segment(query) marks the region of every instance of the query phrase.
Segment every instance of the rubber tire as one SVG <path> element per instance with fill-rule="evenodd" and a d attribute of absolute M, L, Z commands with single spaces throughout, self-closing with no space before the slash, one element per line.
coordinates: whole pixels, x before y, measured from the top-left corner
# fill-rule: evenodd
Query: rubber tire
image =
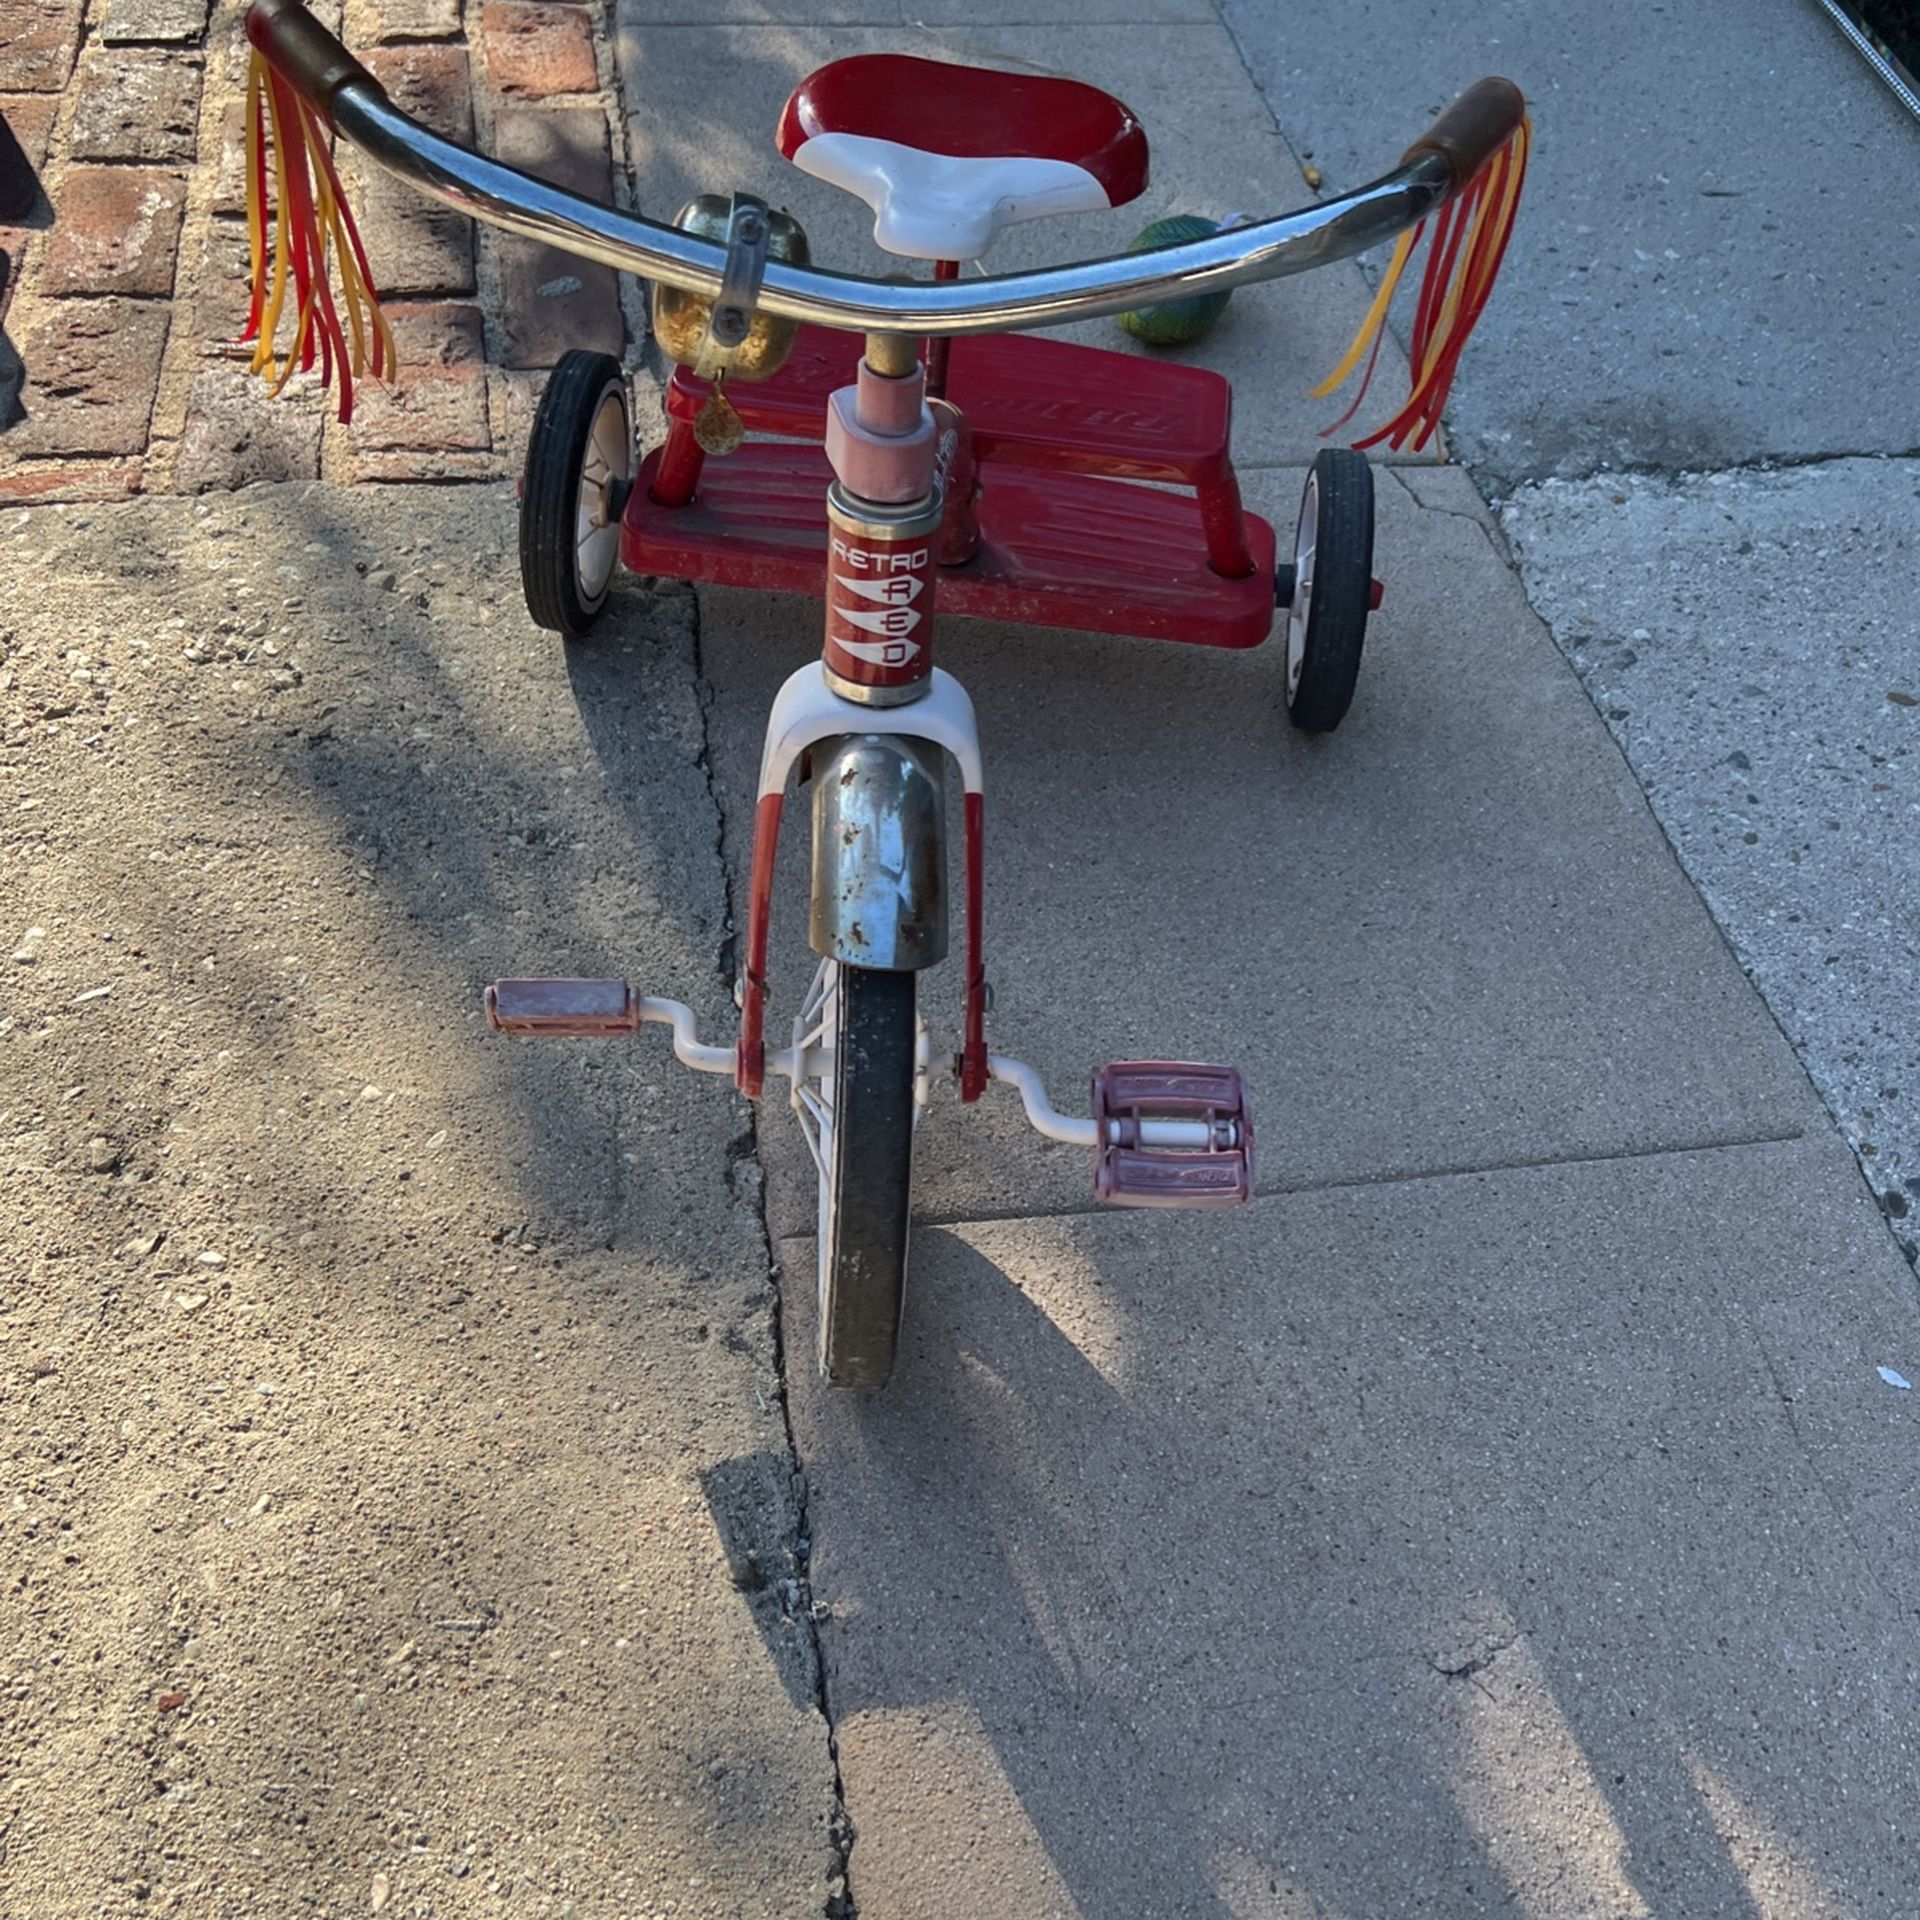
<path fill-rule="evenodd" d="M 915 1006 L 916 973 L 857 968 L 843 963 L 838 967 L 833 1112 L 831 1239 L 825 1257 L 819 1350 L 820 1373 L 829 1386 L 872 1389 L 884 1386 L 893 1369 L 902 1313 L 910 1221 L 917 1024 Z"/>
<path fill-rule="evenodd" d="M 1373 475 L 1365 456 L 1352 448 L 1331 448 L 1317 453 L 1310 475 L 1319 497 L 1314 566 L 1300 677 L 1286 688 L 1288 718 L 1297 729 L 1313 733 L 1332 732 L 1346 715 L 1355 692 L 1371 603 L 1375 521 Z"/>
<path fill-rule="evenodd" d="M 570 350 L 554 368 L 542 396 L 529 437 L 519 515 L 519 552 L 523 594 L 534 623 L 571 639 L 583 638 L 603 612 L 617 561 L 602 592 L 590 600 L 582 594 L 575 545 L 580 483 L 588 439 L 609 385 L 617 387 L 631 443 L 632 412 L 623 371 L 616 360 L 604 353 Z"/>

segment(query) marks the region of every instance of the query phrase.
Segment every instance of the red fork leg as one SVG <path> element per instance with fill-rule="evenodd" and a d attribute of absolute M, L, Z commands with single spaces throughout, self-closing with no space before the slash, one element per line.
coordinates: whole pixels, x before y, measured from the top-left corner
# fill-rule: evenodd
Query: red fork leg
<path fill-rule="evenodd" d="M 1255 570 L 1248 547 L 1241 497 L 1237 479 L 1230 466 L 1224 466 L 1221 474 L 1196 486 L 1206 540 L 1209 563 L 1215 573 L 1227 578 L 1243 578 Z"/>
<path fill-rule="evenodd" d="M 978 487 L 970 424 L 957 408 L 943 399 L 929 402 L 939 431 L 937 467 L 943 482 L 944 516 L 936 548 L 936 559 L 942 567 L 962 566 L 971 560 L 978 549 L 980 536 L 976 498 Z"/>
<path fill-rule="evenodd" d="M 970 791 L 964 798 L 965 844 L 966 939 L 967 947 L 964 1010 L 965 1029 L 960 1064 L 960 1093 L 964 1103 L 977 1101 L 989 1079 L 985 1027 L 987 987 L 983 955 L 984 860 L 983 855 L 984 794 Z"/>
<path fill-rule="evenodd" d="M 941 398 L 945 396 L 952 344 L 952 337 L 941 335 L 928 340 L 925 360 L 928 398 Z M 961 263 L 954 261 L 935 262 L 934 275 L 935 281 L 954 281 L 960 276 Z"/>
<path fill-rule="evenodd" d="M 676 420 L 671 423 L 650 490 L 651 499 L 663 507 L 681 507 L 690 503 L 695 493 L 706 456 L 695 437 L 692 423 Z"/>
<path fill-rule="evenodd" d="M 757 1099 L 763 1090 L 765 1069 L 764 1029 L 771 894 L 784 795 L 778 792 L 762 796 L 757 807 L 746 935 L 746 957 L 742 975 L 742 1018 L 736 1065 L 736 1082 L 740 1092 Z"/>

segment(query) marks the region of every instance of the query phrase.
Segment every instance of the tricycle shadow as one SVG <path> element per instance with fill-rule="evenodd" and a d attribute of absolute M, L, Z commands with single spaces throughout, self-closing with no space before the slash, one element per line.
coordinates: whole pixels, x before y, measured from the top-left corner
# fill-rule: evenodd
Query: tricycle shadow
<path fill-rule="evenodd" d="M 1578 1890 L 1590 1911 L 1758 1916 L 1721 1794 L 1761 1831 L 1770 1791 L 1697 1744 L 1715 1697 L 1674 1676 L 1673 1715 L 1645 1713 L 1628 1666 L 1591 1685 L 1618 1658 L 1561 1624 L 1611 1555 L 1570 1555 L 1554 1594 L 1522 1520 L 1483 1525 L 1455 1509 L 1474 1474 L 1412 1409 L 1459 1394 L 1460 1381 L 1357 1353 L 1359 1324 L 1390 1320 L 1404 1289 L 1439 1280 L 1413 1234 L 1388 1225 L 1351 1231 L 1387 1271 L 1384 1304 L 1348 1261 L 1322 1273 L 1271 1202 L 1180 1250 L 1145 1216 L 1012 1222 L 921 1232 L 899 1371 L 884 1395 L 838 1396 L 792 1368 L 793 1422 L 806 1468 L 825 1684 L 856 1833 L 850 1880 L 864 1911 L 921 1912 L 935 1887 L 948 1911 L 1077 1914 L 1091 1920 L 1274 1914 L 1533 1916 L 1547 1885 Z M 810 1353 L 812 1244 L 783 1244 L 789 1354 Z M 1582 1507 L 1588 1485 L 1559 1485 L 1559 1460 L 1532 1464 L 1522 1433 L 1510 1499 Z M 1481 1303 L 1451 1312 L 1436 1287 L 1424 1315 L 1482 1337 Z M 1461 1414 L 1462 1455 L 1481 1442 L 1474 1408 Z"/>

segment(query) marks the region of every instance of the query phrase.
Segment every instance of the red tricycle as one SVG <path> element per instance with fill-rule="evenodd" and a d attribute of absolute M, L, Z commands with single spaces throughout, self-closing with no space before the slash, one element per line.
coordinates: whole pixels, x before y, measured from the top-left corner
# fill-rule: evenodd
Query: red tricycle
<path fill-rule="evenodd" d="M 809 76 L 788 99 L 775 138 L 787 160 L 868 202 L 881 248 L 932 267 L 928 278 L 880 281 L 816 269 L 797 223 L 748 194 L 698 197 L 668 226 L 606 208 L 468 153 L 417 126 L 294 0 L 254 0 L 256 180 L 269 121 L 285 169 L 275 236 L 300 290 L 295 346 L 349 378 L 389 347 L 323 136 L 327 126 L 424 192 L 480 218 L 649 278 L 655 339 L 673 361 L 665 442 L 637 458 L 624 369 L 607 355 L 572 353 L 552 373 L 533 425 L 521 489 L 519 558 L 535 622 L 576 640 L 604 613 L 616 571 L 818 595 L 825 601 L 825 650 L 778 691 L 762 754 L 735 1043 L 702 1044 L 689 1008 L 612 980 L 502 979 L 486 991 L 492 1026 L 521 1035 L 616 1035 L 667 1024 L 679 1060 L 759 1097 L 770 1075 L 785 1080 L 818 1171 L 819 1367 L 831 1385 L 877 1387 L 893 1367 L 906 1268 L 915 1130 L 942 1082 L 971 1104 L 996 1080 L 1014 1089 L 1041 1134 L 1089 1150 L 1097 1199 L 1125 1207 L 1219 1207 L 1252 1197 L 1254 1135 L 1243 1078 L 1234 1068 L 1148 1060 L 1096 1069 L 1086 1116 L 1057 1112 L 1032 1068 L 988 1050 L 983 901 L 984 765 L 971 701 L 933 658 L 935 612 L 1200 645 L 1252 648 L 1285 622 L 1285 711 L 1304 730 L 1336 727 L 1352 699 L 1374 583 L 1371 470 L 1356 448 L 1323 450 L 1312 464 L 1291 549 L 1242 505 L 1229 453 L 1231 390 L 1214 372 L 1039 338 L 1022 330 L 1209 294 L 1338 259 L 1398 236 L 1399 245 L 1342 379 L 1373 346 L 1422 228 L 1433 234 L 1412 337 L 1414 392 L 1377 438 L 1425 440 L 1499 264 L 1525 170 L 1525 103 L 1507 81 L 1478 82 L 1376 183 L 1305 210 L 1107 259 L 991 277 L 965 273 L 1013 223 L 1124 204 L 1147 187 L 1148 140 L 1126 105 L 1079 81 L 878 55 L 839 60 Z M 781 817 L 795 780 L 811 790 L 813 983 L 781 1047 L 766 1044 L 770 902 Z M 957 1045 L 938 1041 L 917 1011 L 916 977 L 949 952 L 947 762 L 963 792 L 964 1014 Z M 256 246 L 256 317 L 274 290 Z M 331 255 L 350 328 L 326 290 Z M 269 324 L 259 353 L 277 373 Z"/>

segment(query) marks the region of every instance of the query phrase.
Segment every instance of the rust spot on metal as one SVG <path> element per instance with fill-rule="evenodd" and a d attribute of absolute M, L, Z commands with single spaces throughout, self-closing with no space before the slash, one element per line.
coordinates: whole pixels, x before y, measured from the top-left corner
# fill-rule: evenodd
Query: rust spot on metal
<path fill-rule="evenodd" d="M 857 944 L 864 945 L 868 944 L 866 936 L 860 923 L 856 921 L 850 923 L 848 931 L 850 939 Z"/>

